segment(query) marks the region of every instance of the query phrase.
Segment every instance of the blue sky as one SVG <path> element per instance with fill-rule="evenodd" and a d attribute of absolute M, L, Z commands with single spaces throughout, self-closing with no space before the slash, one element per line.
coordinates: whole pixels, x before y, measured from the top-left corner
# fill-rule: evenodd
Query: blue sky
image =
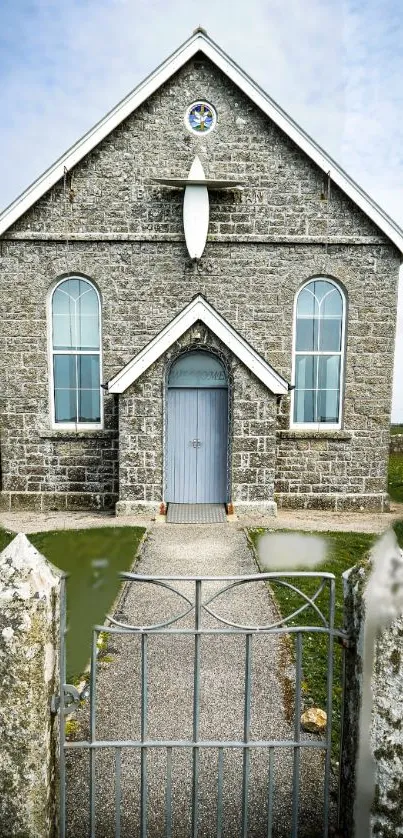
<path fill-rule="evenodd" d="M 265 0 L 250 0 L 243 4 L 228 0 L 86 0 L 3 0 L 0 7 L 0 104 L 3 120 L 0 136 L 0 210 L 10 203 L 20 192 L 178 46 L 199 23 L 297 121 L 306 129 L 393 218 L 403 227 L 403 14 L 399 0 Z M 403 421 L 403 288 L 398 327 L 394 389 L 393 421 Z"/>

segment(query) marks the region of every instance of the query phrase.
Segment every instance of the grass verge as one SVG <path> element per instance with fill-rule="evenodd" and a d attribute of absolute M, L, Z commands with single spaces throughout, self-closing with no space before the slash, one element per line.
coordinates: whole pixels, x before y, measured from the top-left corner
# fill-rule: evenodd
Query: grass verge
<path fill-rule="evenodd" d="M 121 583 L 117 573 L 130 569 L 145 530 L 140 527 L 113 527 L 79 530 L 62 530 L 37 533 L 29 536 L 31 542 L 55 566 L 68 573 L 67 586 L 67 617 L 68 621 L 67 644 L 67 679 L 74 682 L 84 670 L 89 660 L 92 628 L 94 624 L 104 622 L 105 616 L 112 607 L 120 589 Z"/>
<path fill-rule="evenodd" d="M 391 453 L 389 457 L 388 476 L 388 491 L 392 500 L 403 503 L 403 453 Z"/>
<path fill-rule="evenodd" d="M 17 533 L 13 533 L 0 527 L 0 552 L 4 550 L 13 539 Z"/>
<path fill-rule="evenodd" d="M 60 530 L 36 533 L 28 536 L 32 544 L 54 565 L 68 574 L 67 585 L 67 617 L 68 621 L 67 644 L 67 680 L 74 683 L 78 681 L 90 658 L 92 625 L 104 622 L 105 616 L 113 606 L 121 585 L 118 573 L 130 569 L 145 531 L 142 527 L 105 527 L 81 530 Z M 4 549 L 16 535 L 0 528 L 0 550 Z"/>
<path fill-rule="evenodd" d="M 327 556 L 324 562 L 314 568 L 315 572 L 330 572 L 336 576 L 335 594 L 336 603 L 335 612 L 335 624 L 337 628 L 343 628 L 343 596 L 342 573 L 362 560 L 376 539 L 376 535 L 350 532 L 329 532 L 317 534 L 325 538 L 328 546 Z M 326 705 L 328 658 L 327 639 L 325 635 L 307 634 L 303 635 L 302 680 L 303 703 L 305 707 L 318 706 L 325 709 Z M 334 652 L 333 723 L 332 732 L 332 758 L 338 760 L 341 721 L 342 675 L 342 649 L 336 642 Z M 271 587 L 273 595 L 282 616 L 286 616 L 301 606 L 301 597 L 289 589 L 276 585 Z M 290 621 L 290 625 L 318 626 L 318 618 L 310 606 L 295 619 Z M 317 581 L 309 578 L 302 581 L 296 577 L 289 580 L 310 596 L 317 590 Z M 248 532 L 256 552 L 259 539 L 267 530 L 255 529 Z M 328 605 L 328 591 L 322 593 L 316 602 L 326 616 Z M 403 547 L 403 521 L 395 524 L 395 530 L 399 543 Z M 289 572 L 301 570 L 305 568 L 296 566 Z M 276 570 L 266 566 L 265 570 Z"/>

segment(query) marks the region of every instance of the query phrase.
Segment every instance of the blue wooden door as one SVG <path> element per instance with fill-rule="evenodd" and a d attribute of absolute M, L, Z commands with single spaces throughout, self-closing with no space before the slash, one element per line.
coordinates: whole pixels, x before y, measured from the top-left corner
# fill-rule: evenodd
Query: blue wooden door
<path fill-rule="evenodd" d="M 198 421 L 197 436 L 199 443 L 197 450 L 197 503 L 221 503 L 226 501 L 227 465 L 227 403 L 228 393 L 226 389 L 198 389 L 198 406 L 197 415 Z"/>
<path fill-rule="evenodd" d="M 167 501 L 177 503 L 224 503 L 227 499 L 227 389 L 211 388 L 172 388 L 168 390 L 167 475 Z"/>

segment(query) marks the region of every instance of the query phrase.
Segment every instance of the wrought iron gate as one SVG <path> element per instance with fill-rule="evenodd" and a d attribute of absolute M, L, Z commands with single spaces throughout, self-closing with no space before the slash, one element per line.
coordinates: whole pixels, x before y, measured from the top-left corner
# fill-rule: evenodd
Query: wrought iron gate
<path fill-rule="evenodd" d="M 327 838 L 329 831 L 329 801 L 331 762 L 334 641 L 345 636 L 335 628 L 335 577 L 328 573 L 291 573 L 281 572 L 239 577 L 150 577 L 127 573 L 121 575 L 127 586 L 155 586 L 172 596 L 177 595 L 183 603 L 179 613 L 166 615 L 163 620 L 148 625 L 129 625 L 114 618 L 108 618 L 108 625 L 94 626 L 89 683 L 89 737 L 78 741 L 65 741 L 65 714 L 70 712 L 78 697 L 77 691 L 65 684 L 66 660 L 65 648 L 66 608 L 62 602 L 60 665 L 61 683 L 65 685 L 60 697 L 60 838 L 70 837 L 66 817 L 66 756 L 75 750 L 89 754 L 88 835 L 92 838 L 104 838 L 104 833 L 97 828 L 97 799 L 96 754 L 106 750 L 114 756 L 114 774 L 111 778 L 114 788 L 113 826 L 115 838 L 125 838 L 126 834 L 149 838 L 148 765 L 152 751 L 165 752 L 163 829 L 156 834 L 177 838 L 173 816 L 173 769 L 176 755 L 183 751 L 191 753 L 190 837 L 197 838 L 200 834 L 200 756 L 207 752 L 216 756 L 216 774 L 214 816 L 207 835 L 222 838 L 226 833 L 226 802 L 223 796 L 227 752 L 240 753 L 239 826 L 236 833 L 245 838 L 250 835 L 268 838 L 283 834 L 294 837 L 314 834 L 301 830 L 300 787 L 302 756 L 309 755 L 309 762 L 322 756 L 323 804 L 319 834 Z M 139 645 L 139 669 L 135 677 L 140 680 L 140 735 L 132 739 L 96 739 L 97 679 L 97 651 L 100 632 L 112 637 L 136 638 Z M 148 731 L 149 702 L 148 687 L 149 645 L 156 636 L 167 638 L 173 643 L 186 636 L 193 647 L 192 732 L 189 738 L 150 738 Z M 242 735 L 227 739 L 202 737 L 200 732 L 201 648 L 207 637 L 220 637 L 220 644 L 236 636 L 243 654 L 243 714 Z M 253 706 L 253 655 L 256 645 L 275 637 L 284 644 L 284 635 L 292 640 L 289 655 L 295 674 L 291 724 L 288 736 L 255 738 L 250 731 Z M 304 643 L 318 643 L 321 636 L 326 645 L 327 663 L 326 709 L 328 722 L 324 736 L 308 737 L 301 732 L 300 719 L 303 704 L 302 683 L 309 673 L 304 672 Z M 274 591 L 278 585 L 301 603 L 290 612 L 268 625 L 240 624 L 227 613 L 216 613 L 222 596 L 246 596 L 246 586 L 267 586 Z M 139 813 L 137 825 L 126 833 L 122 826 L 122 802 L 123 754 L 131 750 L 139 753 Z M 264 827 L 250 831 L 251 760 L 258 751 L 267 757 L 267 775 L 262 782 L 265 788 Z M 276 826 L 276 755 L 290 751 L 290 817 L 284 833 Z M 312 625 L 305 625 L 301 617 L 309 612 Z M 308 581 L 310 593 L 302 590 Z M 225 699 L 231 703 L 231 693 Z"/>

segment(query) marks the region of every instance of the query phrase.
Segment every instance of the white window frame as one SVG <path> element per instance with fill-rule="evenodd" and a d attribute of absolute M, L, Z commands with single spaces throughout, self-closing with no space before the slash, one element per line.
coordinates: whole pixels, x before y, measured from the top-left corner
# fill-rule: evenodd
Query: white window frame
<path fill-rule="evenodd" d="M 318 275 L 311 277 L 303 283 L 298 290 L 294 299 L 293 322 L 292 359 L 292 382 L 294 387 L 291 393 L 291 403 L 290 428 L 296 430 L 300 429 L 305 430 L 311 429 L 313 431 L 340 430 L 342 427 L 344 384 L 345 354 L 346 348 L 346 296 L 340 284 L 331 277 L 324 275 Z M 340 359 L 339 402 L 339 419 L 337 423 L 311 422 L 306 422 L 302 423 L 294 421 L 295 388 L 296 360 L 297 354 L 310 355 L 318 357 L 339 355 Z M 297 320 L 297 307 L 299 296 L 304 289 L 311 283 L 322 280 L 334 286 L 339 292 L 341 296 L 343 309 L 342 314 L 341 348 L 339 352 L 317 351 L 296 351 L 296 344 Z"/>
<path fill-rule="evenodd" d="M 73 273 L 64 276 L 52 287 L 48 297 L 48 357 L 49 379 L 49 398 L 51 429 L 57 431 L 81 431 L 102 430 L 104 426 L 104 408 L 103 391 L 101 384 L 103 375 L 102 364 L 102 307 L 100 294 L 95 284 L 89 277 L 77 273 Z M 77 354 L 90 355 L 99 354 L 100 385 L 100 422 L 56 422 L 55 413 L 54 370 L 54 354 L 77 355 Z M 87 282 L 93 289 L 97 295 L 98 305 L 99 327 L 99 350 L 55 350 L 53 346 L 53 298 L 56 291 L 63 283 L 71 279 L 78 279 Z"/>

